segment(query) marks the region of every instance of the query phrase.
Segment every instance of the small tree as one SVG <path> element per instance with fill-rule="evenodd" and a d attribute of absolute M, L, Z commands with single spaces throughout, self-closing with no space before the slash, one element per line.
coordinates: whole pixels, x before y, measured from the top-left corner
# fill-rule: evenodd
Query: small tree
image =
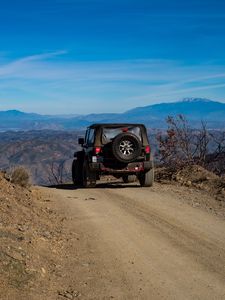
<path fill-rule="evenodd" d="M 176 169 L 182 167 L 186 165 L 195 164 L 199 164 L 204 165 L 208 151 L 208 147 L 210 139 L 210 136 L 206 128 L 206 125 L 202 122 L 200 130 L 195 130 L 191 129 L 186 118 L 182 115 L 178 115 L 177 117 L 173 117 L 169 116 L 167 119 L 168 128 L 165 134 L 160 134 L 156 137 L 159 144 L 159 151 L 158 155 L 161 161 L 165 166 Z"/>
<path fill-rule="evenodd" d="M 50 164 L 48 173 L 49 173 L 48 179 L 51 185 L 52 184 L 61 184 L 67 182 L 69 179 L 70 181 L 70 170 L 68 170 L 68 166 L 66 166 L 66 163 L 71 160 L 64 159 L 66 160 L 56 161 L 54 161 Z"/>
<path fill-rule="evenodd" d="M 209 154 L 211 155 L 207 155 L 206 160 L 207 168 L 212 171 L 219 175 L 221 175 L 225 174 L 225 132 L 219 131 L 213 132 L 215 133 L 210 134 L 212 141 L 213 147 L 213 151 Z"/>

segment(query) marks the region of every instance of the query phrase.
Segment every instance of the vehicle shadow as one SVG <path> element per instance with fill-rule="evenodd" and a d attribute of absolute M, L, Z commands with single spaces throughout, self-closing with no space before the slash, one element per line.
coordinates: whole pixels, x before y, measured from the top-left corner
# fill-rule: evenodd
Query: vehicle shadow
<path fill-rule="evenodd" d="M 115 182 L 106 182 L 108 183 L 103 182 L 105 183 L 100 183 L 96 185 L 96 188 L 100 188 L 105 189 L 105 188 L 109 189 L 113 189 L 130 188 L 141 188 L 139 187 L 141 186 L 136 183 L 128 184 L 117 182 L 113 183 Z"/>
<path fill-rule="evenodd" d="M 78 188 L 73 184 L 58 184 L 56 185 L 45 186 L 45 187 L 50 188 L 60 189 L 65 190 L 74 190 Z"/>
<path fill-rule="evenodd" d="M 119 182 L 102 182 L 98 183 L 97 183 L 95 188 L 85 188 L 81 186 L 76 186 L 73 184 L 61 184 L 46 186 L 48 188 L 52 188 L 64 190 L 69 190 L 86 189 L 95 189 L 99 188 L 100 189 L 113 189 L 130 188 L 140 188 L 140 186 L 138 183 L 126 184 Z"/>

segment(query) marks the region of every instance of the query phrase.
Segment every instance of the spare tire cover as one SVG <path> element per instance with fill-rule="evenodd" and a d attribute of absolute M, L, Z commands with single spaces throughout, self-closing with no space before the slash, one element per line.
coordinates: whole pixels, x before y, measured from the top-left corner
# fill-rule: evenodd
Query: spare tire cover
<path fill-rule="evenodd" d="M 112 144 L 112 151 L 115 158 L 119 161 L 124 163 L 128 163 L 133 161 L 139 156 L 140 156 L 142 148 L 142 144 L 140 140 L 137 136 L 132 133 L 128 132 L 124 133 L 122 133 L 116 136 L 113 141 Z"/>

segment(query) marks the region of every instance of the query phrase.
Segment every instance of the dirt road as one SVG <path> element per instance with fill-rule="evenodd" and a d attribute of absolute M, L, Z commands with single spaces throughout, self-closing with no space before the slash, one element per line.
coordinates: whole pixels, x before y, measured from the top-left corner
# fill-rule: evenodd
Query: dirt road
<path fill-rule="evenodd" d="M 225 299 L 225 221 L 206 211 L 188 205 L 185 201 L 185 197 L 194 202 L 199 196 L 194 192 L 182 192 L 157 184 L 152 188 L 140 188 L 134 185 L 127 186 L 102 184 L 95 189 L 79 189 L 75 190 L 67 186 L 61 189 L 42 189 L 54 199 L 54 205 L 67 214 L 66 230 L 71 232 L 72 236 L 69 241 L 69 246 L 65 251 L 64 267 L 67 271 L 62 276 L 66 288 L 71 287 L 77 291 L 80 299 L 211 299 Z"/>

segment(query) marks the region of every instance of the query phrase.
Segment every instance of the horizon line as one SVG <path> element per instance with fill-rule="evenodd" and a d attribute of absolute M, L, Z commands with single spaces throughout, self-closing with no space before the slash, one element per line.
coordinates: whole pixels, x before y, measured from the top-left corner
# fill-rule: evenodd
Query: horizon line
<path fill-rule="evenodd" d="M 222 102 L 217 100 L 213 100 L 203 97 L 185 97 L 181 99 L 176 101 L 170 101 L 155 103 L 147 105 L 141 106 L 136 106 L 125 111 L 121 113 L 117 112 L 95 112 L 79 114 L 74 113 L 69 114 L 65 113 L 59 114 L 50 114 L 40 113 L 32 111 L 29 111 L 17 109 L 16 108 L 14 109 L 0 110 L 0 112 L 8 112 L 12 111 L 17 112 L 28 114 L 34 114 L 44 116 L 69 116 L 73 116 L 75 117 L 88 115 L 99 114 L 122 114 L 130 111 L 134 109 L 141 108 L 158 105 L 165 104 L 169 104 L 187 102 L 198 102 L 195 100 L 199 100 L 203 102 L 211 102 L 225 104 L 225 102 Z"/>

